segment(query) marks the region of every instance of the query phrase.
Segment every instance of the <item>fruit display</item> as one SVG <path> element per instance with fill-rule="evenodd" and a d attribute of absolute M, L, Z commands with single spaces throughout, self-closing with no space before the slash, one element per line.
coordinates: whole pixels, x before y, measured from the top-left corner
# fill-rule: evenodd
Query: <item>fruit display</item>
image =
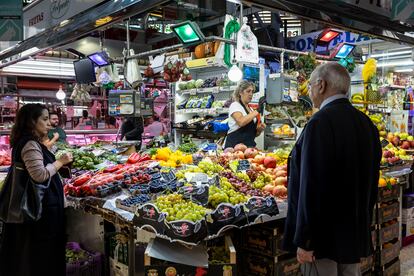
<path fill-rule="evenodd" d="M 127 198 L 121 201 L 120 200 L 120 204 L 127 207 L 136 206 L 147 202 L 151 200 L 150 196 L 146 194 L 139 194 Z"/>
<path fill-rule="evenodd" d="M 163 167 L 170 167 L 175 168 L 185 164 L 192 164 L 193 160 L 191 154 L 186 154 L 179 150 L 175 151 L 173 151 L 169 148 L 168 147 L 164 147 L 164 148 L 157 149 L 156 153 L 152 156 L 152 159 L 159 161 L 159 164 Z"/>
<path fill-rule="evenodd" d="M 298 90 L 301 95 L 306 95 L 309 93 L 308 88 L 307 82 L 309 79 L 311 74 L 316 67 L 317 63 L 315 54 L 311 53 L 313 54 L 303 55 L 302 55 L 297 58 L 294 63 L 295 69 L 298 73 L 297 79 L 298 81 L 298 85 L 299 89 Z"/>
<path fill-rule="evenodd" d="M 183 143 L 177 148 L 181 151 L 185 153 L 195 153 L 198 149 L 197 145 L 193 142 L 186 142 L 188 143 Z"/>
<path fill-rule="evenodd" d="M 364 94 L 362 93 L 354 93 L 351 97 L 351 101 L 354 103 L 363 103 L 364 101 Z"/>
<path fill-rule="evenodd" d="M 233 172 L 229 171 L 223 171 L 220 175 L 225 178 L 227 182 L 231 184 L 235 189 L 241 193 L 251 196 L 265 196 L 269 194 L 267 193 L 266 193 L 260 189 L 257 189 L 253 187 L 245 181 L 237 177 Z"/>
<path fill-rule="evenodd" d="M 230 183 L 228 179 L 224 177 L 220 177 L 220 187 L 214 186 L 210 186 L 208 202 L 211 207 L 215 208 L 221 203 L 230 203 L 234 205 L 247 202 L 248 198 L 249 197 L 244 194 L 236 191 L 232 184 Z"/>
<path fill-rule="evenodd" d="M 10 166 L 11 164 L 11 157 L 9 153 L 9 152 L 2 150 L 0 152 L 0 166 Z"/>
<path fill-rule="evenodd" d="M 312 109 L 310 105 L 305 103 L 305 101 L 300 101 L 297 103 L 293 103 L 277 105 L 272 105 L 270 104 L 266 105 L 266 109 L 270 114 L 266 115 L 266 119 L 278 119 L 276 120 L 282 119 L 286 120 L 287 119 L 291 119 L 297 127 L 304 127 L 312 115 Z"/>
<path fill-rule="evenodd" d="M 393 185 L 395 185 L 399 182 L 398 181 L 397 179 L 392 177 L 388 178 L 381 176 L 380 176 L 378 184 L 378 187 L 389 187 Z"/>
<path fill-rule="evenodd" d="M 207 209 L 190 201 L 183 199 L 183 196 L 179 194 L 170 194 L 161 196 L 156 199 L 155 204 L 158 209 L 162 212 L 166 214 L 167 221 L 183 220 L 187 220 L 195 222 L 203 219 L 209 209 Z"/>
<path fill-rule="evenodd" d="M 179 60 L 172 63 L 171 61 L 167 62 L 164 66 L 164 70 L 163 77 L 166 82 L 176 82 L 181 78 L 182 81 L 189 81 L 193 78 L 192 77 L 187 67 L 186 66 L 185 62 Z"/>
<path fill-rule="evenodd" d="M 383 115 L 379 113 L 374 113 L 376 114 L 370 114 L 368 115 L 371 120 L 377 128 L 381 137 L 385 137 L 386 135 L 386 121 Z"/>
<path fill-rule="evenodd" d="M 58 152 L 56 155 L 56 159 L 59 159 L 62 154 L 66 152 L 71 152 L 73 156 L 73 160 L 72 167 L 77 169 L 84 170 L 90 170 L 95 169 L 95 165 L 96 165 L 100 164 L 103 160 L 99 159 L 101 158 L 96 157 L 94 153 L 89 151 L 70 149 L 66 149 L 68 150 L 63 150 Z"/>
<path fill-rule="evenodd" d="M 289 125 L 285 124 L 284 125 L 277 127 L 276 125 L 273 129 L 273 134 L 274 132 L 275 136 L 284 137 L 294 137 L 295 135 L 295 131 Z"/>
<path fill-rule="evenodd" d="M 228 79 L 227 74 L 222 75 L 224 76 L 219 77 L 215 77 L 204 79 L 190 80 L 186 82 L 184 80 L 178 83 L 178 86 L 179 90 L 184 90 L 204 88 L 221 87 L 226 87 L 234 85 L 237 85 L 237 83 L 233 82 Z"/>

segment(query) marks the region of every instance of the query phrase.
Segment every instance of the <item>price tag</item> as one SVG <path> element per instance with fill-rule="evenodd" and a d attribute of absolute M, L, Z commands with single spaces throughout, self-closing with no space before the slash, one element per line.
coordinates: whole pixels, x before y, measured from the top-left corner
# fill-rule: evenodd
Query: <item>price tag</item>
<path fill-rule="evenodd" d="M 196 95 L 197 94 L 197 90 L 195 89 L 191 89 L 189 92 L 190 95 Z"/>
<path fill-rule="evenodd" d="M 213 93 L 215 94 L 220 92 L 220 88 L 218 87 L 213 87 L 212 92 Z"/>
<path fill-rule="evenodd" d="M 381 144 L 382 148 L 386 147 L 389 143 L 389 141 L 385 139 L 384 138 L 381 142 Z"/>
<path fill-rule="evenodd" d="M 204 93 L 205 91 L 205 89 L 203 88 L 199 88 L 196 90 L 200 93 Z"/>
<path fill-rule="evenodd" d="M 105 151 L 104 150 L 96 149 L 92 151 L 93 154 L 98 157 L 99 156 L 105 153 Z"/>
<path fill-rule="evenodd" d="M 248 160 L 242 159 L 244 160 L 239 160 L 238 164 L 237 171 L 248 171 L 246 170 L 250 169 L 250 164 Z"/>

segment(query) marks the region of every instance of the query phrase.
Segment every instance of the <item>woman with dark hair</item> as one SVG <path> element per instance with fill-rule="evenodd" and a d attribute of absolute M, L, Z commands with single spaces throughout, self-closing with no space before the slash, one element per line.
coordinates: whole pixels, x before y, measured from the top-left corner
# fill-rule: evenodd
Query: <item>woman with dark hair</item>
<path fill-rule="evenodd" d="M 58 276 L 65 275 L 65 237 L 63 185 L 57 172 L 62 166 L 72 162 L 72 154 L 65 154 L 57 160 L 51 152 L 41 142 L 47 136 L 50 125 L 48 110 L 45 106 L 38 104 L 26 104 L 19 110 L 12 131 L 10 141 L 12 148 L 12 163 L 19 162 L 24 163 L 26 169 L 36 186 L 50 184 L 44 195 L 42 202 L 42 217 L 37 221 L 19 224 L 4 223 L 3 243 L 0 248 L 0 276 L 6 276 L 10 275 L 17 276 L 54 275 Z"/>

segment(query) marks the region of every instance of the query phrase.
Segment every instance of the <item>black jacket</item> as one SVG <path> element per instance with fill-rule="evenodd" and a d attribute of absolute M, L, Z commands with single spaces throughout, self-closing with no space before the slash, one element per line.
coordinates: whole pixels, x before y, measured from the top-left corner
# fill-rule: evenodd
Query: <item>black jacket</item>
<path fill-rule="evenodd" d="M 0 245 L 0 276 L 31 276 L 44 275 L 63 276 L 66 274 L 65 265 L 65 247 L 66 239 L 65 232 L 64 203 L 63 186 L 59 175 L 57 174 L 51 177 L 50 187 L 46 191 L 42 201 L 42 216 L 39 221 L 20 224 L 5 224 L 3 236 Z M 13 149 L 13 153 L 16 153 L 17 160 L 12 161 L 22 162 L 21 155 L 22 148 L 31 138 L 24 137 Z M 54 155 L 43 145 L 41 145 L 44 159 L 44 166 L 55 161 Z"/>
<path fill-rule="evenodd" d="M 129 118 L 122 124 L 121 129 L 121 139 L 125 138 L 128 141 L 135 140 L 140 141 L 142 138 L 142 134 L 144 130 L 144 123 L 142 117 L 134 118 L 130 117 L 132 118 Z"/>
<path fill-rule="evenodd" d="M 380 161 L 382 152 L 377 129 L 366 115 L 354 108 L 347 99 L 338 99 L 328 104 L 313 116 L 306 126 L 291 153 L 288 170 L 289 175 L 288 188 L 288 212 L 285 228 L 285 239 L 283 245 L 286 251 L 296 252 L 298 246 L 307 250 L 313 250 L 316 258 L 328 258 L 341 263 L 358 263 L 361 257 L 365 257 L 371 254 L 372 250 L 371 234 L 370 229 L 374 205 L 377 197 Z"/>

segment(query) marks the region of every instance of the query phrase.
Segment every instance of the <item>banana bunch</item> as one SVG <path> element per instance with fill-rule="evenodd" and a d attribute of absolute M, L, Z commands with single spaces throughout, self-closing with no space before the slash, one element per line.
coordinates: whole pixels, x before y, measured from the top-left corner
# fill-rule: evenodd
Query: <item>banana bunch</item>
<path fill-rule="evenodd" d="M 304 81 L 302 84 L 299 85 L 298 90 L 298 91 L 301 96 L 305 96 L 308 95 L 308 88 L 309 80 Z"/>
<path fill-rule="evenodd" d="M 370 114 L 369 117 L 374 124 L 377 128 L 381 137 L 385 137 L 386 135 L 386 123 L 385 119 L 382 114 L 378 113 L 374 114 Z"/>
<path fill-rule="evenodd" d="M 351 98 L 352 102 L 357 103 L 363 102 L 364 101 L 364 97 L 363 93 L 356 93 L 354 94 L 353 94 Z"/>

